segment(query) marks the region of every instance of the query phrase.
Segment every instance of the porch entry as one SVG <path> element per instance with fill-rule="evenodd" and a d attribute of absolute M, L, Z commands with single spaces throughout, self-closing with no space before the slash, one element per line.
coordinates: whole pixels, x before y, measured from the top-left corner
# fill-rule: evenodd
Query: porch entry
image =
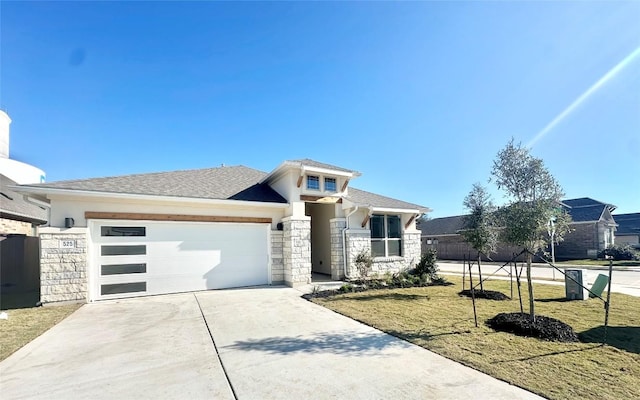
<path fill-rule="evenodd" d="M 331 243 L 330 220 L 335 218 L 335 204 L 305 202 L 305 215 L 311 217 L 311 254 L 312 274 L 322 274 L 331 277 Z"/>

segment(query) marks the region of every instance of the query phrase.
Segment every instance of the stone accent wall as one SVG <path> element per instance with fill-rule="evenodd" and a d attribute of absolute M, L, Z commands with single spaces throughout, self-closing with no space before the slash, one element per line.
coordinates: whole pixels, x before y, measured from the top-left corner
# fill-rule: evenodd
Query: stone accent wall
<path fill-rule="evenodd" d="M 382 275 L 388 272 L 394 273 L 411 268 L 416 265 L 420 258 L 421 254 L 421 245 L 420 232 L 411 232 L 403 234 L 402 240 L 403 256 L 383 257 L 375 257 L 370 274 L 373 275 Z M 349 229 L 347 233 L 348 277 L 354 278 L 358 276 L 357 269 L 355 265 L 355 259 L 360 252 L 364 251 L 371 252 L 371 238 L 369 230 L 353 230 Z"/>
<path fill-rule="evenodd" d="M 40 266 L 41 284 L 41 301 L 45 303 L 62 301 L 87 300 L 87 237 L 84 228 L 74 229 L 74 233 L 62 232 L 49 232 L 40 234 L 41 246 Z M 61 248 L 61 241 L 73 241 L 76 246 L 72 248 Z"/>
<path fill-rule="evenodd" d="M 32 236 L 33 232 L 32 224 L 28 222 L 18 221 L 4 218 L 0 218 L 0 233 L 5 234 L 22 234 Z"/>
<path fill-rule="evenodd" d="M 406 268 L 411 268 L 415 266 L 420 260 L 421 254 L 421 232 L 404 232 L 403 235 L 403 256 L 407 265 L 406 264 Z"/>
<path fill-rule="evenodd" d="M 283 231 L 271 231 L 271 276 L 272 284 L 280 284 L 284 283 L 284 273 L 283 250 Z"/>
<path fill-rule="evenodd" d="M 346 233 L 347 266 L 347 278 L 358 278 L 358 272 L 354 262 L 356 258 L 363 250 L 370 254 L 371 248 L 371 236 L 369 230 L 349 229 Z M 371 268 L 375 270 L 375 266 Z"/>
<path fill-rule="evenodd" d="M 294 219 L 290 217 L 283 219 L 283 250 L 284 280 L 287 285 L 294 287 L 306 284 L 311 283 L 311 222 L 309 217 L 302 217 Z"/>
<path fill-rule="evenodd" d="M 343 244 L 342 232 L 346 226 L 346 218 L 336 218 L 330 220 L 330 229 L 331 251 L 331 280 L 339 280 L 344 278 L 344 267 Z"/>

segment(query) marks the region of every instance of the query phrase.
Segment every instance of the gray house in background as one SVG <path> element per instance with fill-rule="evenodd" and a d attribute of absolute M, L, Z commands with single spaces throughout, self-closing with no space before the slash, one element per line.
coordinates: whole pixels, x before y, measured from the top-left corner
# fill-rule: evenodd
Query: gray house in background
<path fill-rule="evenodd" d="M 47 210 L 34 203 L 27 202 L 22 193 L 17 193 L 8 187 L 17 183 L 4 175 L 0 174 L 0 235 L 17 234 L 31 236 L 37 236 L 37 227 L 47 222 Z"/>
<path fill-rule="evenodd" d="M 561 203 L 572 218 L 571 228 L 572 232 L 566 235 L 565 240 L 555 247 L 556 259 L 575 259 L 596 258 L 598 252 L 614 244 L 617 225 L 612 213 L 616 206 L 586 197 L 566 200 Z M 421 231 L 422 251 L 431 248 L 437 249 L 439 259 L 463 260 L 467 255 L 473 257 L 476 253 L 463 239 L 460 233 L 464 228 L 464 215 L 432 219 L 421 222 L 419 226 Z M 519 248 L 505 244 L 500 244 L 496 254 L 490 255 L 494 261 L 507 261 L 520 252 Z"/>
<path fill-rule="evenodd" d="M 615 245 L 630 245 L 637 248 L 640 248 L 640 213 L 631 213 L 627 214 L 620 214 L 612 215 L 618 225 L 615 237 Z"/>

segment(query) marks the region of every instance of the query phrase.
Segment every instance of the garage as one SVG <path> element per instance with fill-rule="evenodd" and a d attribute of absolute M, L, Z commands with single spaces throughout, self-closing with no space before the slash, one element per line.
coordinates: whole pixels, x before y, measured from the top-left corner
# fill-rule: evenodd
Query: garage
<path fill-rule="evenodd" d="M 92 220 L 89 224 L 89 300 L 97 300 L 204 290 L 269 284 L 269 224 L 249 223 L 227 223 L 109 220 L 102 221 Z"/>

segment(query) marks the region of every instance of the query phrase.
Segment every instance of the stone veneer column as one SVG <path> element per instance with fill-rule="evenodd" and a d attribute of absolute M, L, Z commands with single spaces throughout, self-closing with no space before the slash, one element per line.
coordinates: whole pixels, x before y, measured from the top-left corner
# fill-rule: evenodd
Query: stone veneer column
<path fill-rule="evenodd" d="M 55 228 L 43 228 L 40 233 L 41 245 L 40 265 L 41 285 L 41 301 L 44 303 L 64 301 L 87 300 L 87 241 L 86 228 L 75 228 L 62 230 Z M 73 243 L 73 247 L 63 247 L 62 241 Z"/>
<path fill-rule="evenodd" d="M 335 218 L 330 220 L 330 230 L 331 252 L 331 276 L 332 280 L 339 280 L 344 278 L 344 266 L 343 241 L 342 232 L 346 227 L 346 218 Z"/>
<path fill-rule="evenodd" d="M 271 231 L 271 284 L 280 284 L 284 283 L 284 274 L 283 251 L 283 231 Z"/>
<path fill-rule="evenodd" d="M 371 253 L 371 237 L 370 230 L 364 229 L 348 229 L 346 233 L 347 264 L 347 278 L 358 278 L 358 272 L 355 265 L 355 258 L 363 251 Z"/>
<path fill-rule="evenodd" d="M 294 287 L 306 284 L 311 283 L 311 217 L 287 217 L 282 220 L 283 226 L 283 252 L 284 280 L 287 285 Z"/>
<path fill-rule="evenodd" d="M 421 232 L 411 232 L 409 233 L 405 232 L 402 239 L 403 241 L 403 257 L 405 260 L 406 264 L 405 268 L 412 268 L 420 261 L 421 255 Z"/>

